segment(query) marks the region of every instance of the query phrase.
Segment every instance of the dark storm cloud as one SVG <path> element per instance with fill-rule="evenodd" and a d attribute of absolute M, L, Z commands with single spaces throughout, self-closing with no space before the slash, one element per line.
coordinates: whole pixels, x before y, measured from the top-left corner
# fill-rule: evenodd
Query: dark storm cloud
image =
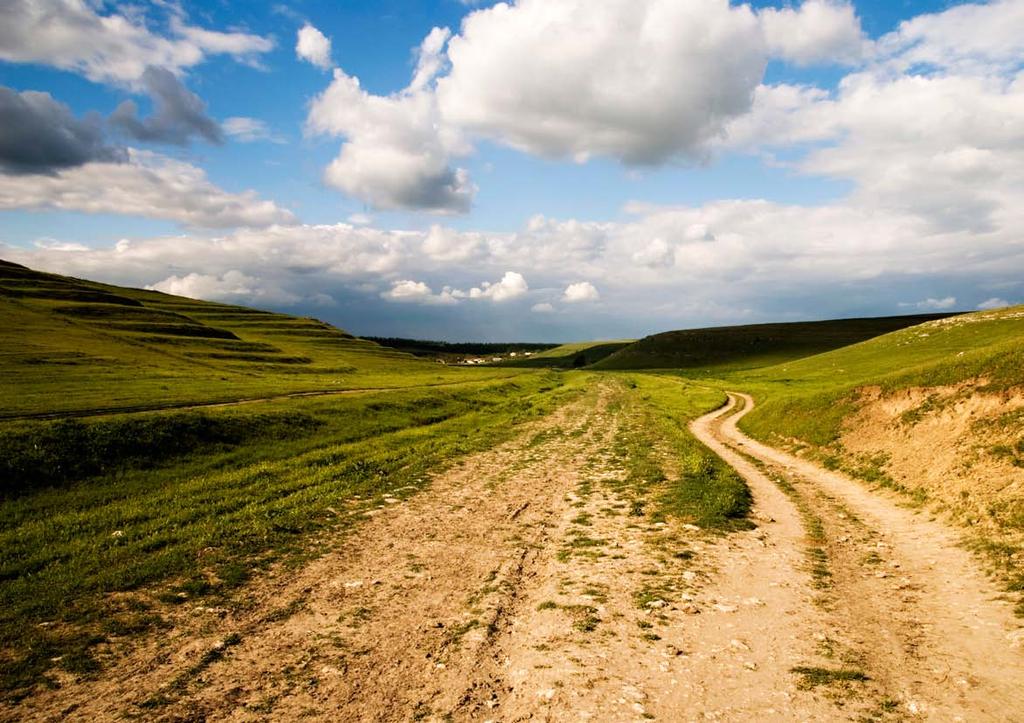
<path fill-rule="evenodd" d="M 193 136 L 199 136 L 214 144 L 221 144 L 224 138 L 222 130 L 218 123 L 206 115 L 206 104 L 196 95 L 183 86 L 176 76 L 166 69 L 149 65 L 142 75 L 142 81 L 154 104 L 154 113 L 145 119 L 138 118 L 138 108 L 135 102 L 130 100 L 122 102 L 110 117 L 111 124 L 127 135 L 139 141 L 180 145 L 187 145 Z"/>
<path fill-rule="evenodd" d="M 80 119 L 76 118 L 67 106 L 57 101 L 49 93 L 32 91 L 19 92 L 0 85 L 0 171 L 10 174 L 27 174 L 52 173 L 60 169 L 83 165 L 91 161 L 123 161 L 126 156 L 123 150 L 105 144 L 101 117 L 91 113 Z"/>

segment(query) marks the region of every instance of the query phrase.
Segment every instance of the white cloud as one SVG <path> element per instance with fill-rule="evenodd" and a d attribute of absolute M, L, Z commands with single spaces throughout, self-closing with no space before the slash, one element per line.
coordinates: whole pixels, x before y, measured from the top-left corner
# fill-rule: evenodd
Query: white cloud
<path fill-rule="evenodd" d="M 539 313 L 544 314 L 552 313 L 556 310 L 552 304 L 545 302 L 535 304 L 531 307 L 531 311 L 535 313 Z"/>
<path fill-rule="evenodd" d="M 589 281 L 583 281 L 570 284 L 566 288 L 563 295 L 563 300 L 567 303 L 575 303 L 596 301 L 601 298 L 596 288 Z"/>
<path fill-rule="evenodd" d="M 493 283 L 485 282 L 478 286 L 465 291 L 446 286 L 437 294 L 424 282 L 405 279 L 393 283 L 391 289 L 381 294 L 382 298 L 394 301 L 436 305 L 437 304 L 450 305 L 466 299 L 475 300 L 490 300 L 498 304 L 527 294 L 529 287 L 523 276 L 516 272 L 506 272 L 500 281 Z"/>
<path fill-rule="evenodd" d="M 519 272 L 507 271 L 499 281 L 494 283 L 485 282 L 479 287 L 472 288 L 466 295 L 472 299 L 489 299 L 497 303 L 515 299 L 528 293 L 529 287 L 524 277 Z"/>
<path fill-rule="evenodd" d="M 457 299 L 453 297 L 449 289 L 445 289 L 439 294 L 435 294 L 427 284 L 411 280 L 401 280 L 393 283 L 391 289 L 381 294 L 382 298 L 392 301 L 401 302 L 408 302 L 422 304 L 440 304 L 444 305 L 457 303 Z"/>
<path fill-rule="evenodd" d="M 260 279 L 249 276 L 238 270 L 230 270 L 219 276 L 191 273 L 184 276 L 171 276 L 145 288 L 175 295 L 213 301 L 237 300 L 260 301 L 277 304 L 290 305 L 301 301 L 300 297 L 269 285 Z"/>
<path fill-rule="evenodd" d="M 976 308 L 980 310 L 989 310 L 1003 308 L 1015 305 L 1014 303 L 998 297 L 992 297 L 978 304 Z"/>
<path fill-rule="evenodd" d="M 632 256 L 632 260 L 637 264 L 654 268 L 662 266 L 667 266 L 672 264 L 674 260 L 674 255 L 673 250 L 665 240 L 657 237 L 646 246 L 635 252 Z"/>
<path fill-rule="evenodd" d="M 913 303 L 899 304 L 902 306 L 912 306 L 920 310 L 931 311 L 939 311 L 951 309 L 957 305 L 957 299 L 953 295 L 941 298 L 928 298 L 918 302 Z"/>
<path fill-rule="evenodd" d="M 996 67 L 1004 71 L 1012 71 L 1019 66 L 1024 47 L 1024 3 L 1020 0 L 993 0 L 989 2 L 959 4 L 939 13 L 923 14 L 900 23 L 898 29 L 880 39 L 877 44 L 880 53 L 895 71 L 907 71 L 919 66 L 929 66 L 971 73 Z"/>
<path fill-rule="evenodd" d="M 732 6 L 727 0 L 688 1 L 672 0 L 522 0 L 514 5 L 500 4 L 470 14 L 447 48 L 452 71 L 436 83 L 443 119 L 468 130 L 538 155 L 584 159 L 592 155 L 607 155 L 632 163 L 658 163 L 674 158 L 703 158 L 707 142 L 719 135 L 728 120 L 747 111 L 766 62 L 765 41 L 757 18 L 747 5 Z"/>
<path fill-rule="evenodd" d="M 439 116 L 433 88 L 427 87 L 439 66 L 436 62 L 447 35 L 434 30 L 423 42 L 413 83 L 406 89 L 388 96 L 371 95 L 362 89 L 358 79 L 336 68 L 331 85 L 313 101 L 307 120 L 308 132 L 345 137 L 339 156 L 327 168 L 324 175 L 326 183 L 379 209 L 413 209 L 442 214 L 468 212 L 476 189 L 464 169 L 450 167 L 450 157 L 470 151 L 458 130 L 444 123 Z"/>
<path fill-rule="evenodd" d="M 209 55 L 226 54 L 244 62 L 255 63 L 258 56 L 272 49 L 274 43 L 269 39 L 242 32 L 217 32 L 189 25 L 177 5 L 160 3 L 169 13 L 169 37 L 158 35 L 147 27 L 143 14 L 139 12 L 98 12 L 104 4 L 83 0 L 5 0 L 3 7 L 3 21 L 0 25 L 0 59 L 12 62 L 45 64 L 79 73 L 94 81 L 130 84 L 139 79 L 147 66 L 159 66 L 177 73 L 200 63 Z"/>
<path fill-rule="evenodd" d="M 313 25 L 307 23 L 298 31 L 295 50 L 298 58 L 306 61 L 324 70 L 328 70 L 333 66 L 331 40 Z"/>
<path fill-rule="evenodd" d="M 429 230 L 424 240 L 422 247 L 425 254 L 432 259 L 440 261 L 465 261 L 479 255 L 484 249 L 484 240 L 482 235 L 475 233 L 460 232 L 450 228 L 434 224 Z"/>
<path fill-rule="evenodd" d="M 215 228 L 241 226 L 264 226 L 295 221 L 292 214 L 271 201 L 261 199 L 253 192 L 229 193 L 212 184 L 200 168 L 153 153 L 130 150 L 128 163 L 93 162 L 60 171 L 52 175 L 0 176 L 0 209 L 54 209 L 92 213 L 110 213 L 172 220 L 186 226 Z"/>
<path fill-rule="evenodd" d="M 868 46 L 852 3 L 845 0 L 805 0 L 797 10 L 790 7 L 778 8 L 764 8 L 759 14 L 770 52 L 774 55 L 800 65 L 808 65 L 818 63 L 844 63 L 853 64 L 861 60 Z"/>
<path fill-rule="evenodd" d="M 248 117 L 229 117 L 222 124 L 223 131 L 234 140 L 245 143 L 264 141 L 276 143 L 285 143 L 284 139 L 272 132 L 264 120 Z"/>

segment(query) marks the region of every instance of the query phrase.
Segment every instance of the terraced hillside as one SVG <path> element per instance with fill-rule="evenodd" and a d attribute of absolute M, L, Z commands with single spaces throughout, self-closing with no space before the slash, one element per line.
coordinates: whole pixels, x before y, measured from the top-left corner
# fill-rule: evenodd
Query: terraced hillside
<path fill-rule="evenodd" d="M 593 369 L 608 370 L 659 369 L 678 369 L 701 373 L 720 373 L 724 371 L 763 367 L 824 352 L 860 342 L 886 333 L 943 317 L 949 314 L 921 315 L 847 319 L 811 322 L 778 323 L 706 328 L 665 332 L 646 337 L 622 349 L 593 365 Z"/>
<path fill-rule="evenodd" d="M 0 417 L 187 405 L 304 392 L 421 385 L 469 379 L 465 374 L 457 377 L 437 364 L 362 340 L 319 320 L 172 296 L 153 291 L 122 288 L 35 271 L 0 260 L 0 363 L 5 372 L 0 382 Z M 509 372 L 474 370 L 475 379 L 492 378 Z"/>

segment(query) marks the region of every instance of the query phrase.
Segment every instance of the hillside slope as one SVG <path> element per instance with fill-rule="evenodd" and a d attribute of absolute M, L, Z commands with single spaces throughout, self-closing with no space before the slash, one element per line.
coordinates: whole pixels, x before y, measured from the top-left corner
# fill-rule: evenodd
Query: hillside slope
<path fill-rule="evenodd" d="M 177 405 L 276 395 L 292 392 L 420 385 L 456 379 L 455 372 L 355 337 L 321 321 L 243 307 L 177 297 L 153 291 L 124 288 L 34 271 L 0 260 L 0 418 L 32 414 Z M 493 376 L 510 373 L 491 369 L 472 373 Z"/>
<path fill-rule="evenodd" d="M 817 354 L 863 341 L 889 332 L 947 316 L 940 314 L 833 320 L 825 321 L 760 324 L 671 331 L 648 336 L 596 363 L 592 368 L 603 370 L 684 369 L 699 372 L 721 372 L 725 370 L 757 368 Z"/>

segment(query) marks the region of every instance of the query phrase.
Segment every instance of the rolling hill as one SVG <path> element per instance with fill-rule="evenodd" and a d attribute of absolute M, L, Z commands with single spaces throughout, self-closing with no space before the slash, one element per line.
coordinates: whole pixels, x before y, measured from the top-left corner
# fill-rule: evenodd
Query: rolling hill
<path fill-rule="evenodd" d="M 590 366 L 631 345 L 636 340 L 612 340 L 610 341 L 594 341 L 570 343 L 557 346 L 532 355 L 528 358 L 521 358 L 503 362 L 501 366 L 532 368 L 552 368 L 563 369 L 580 368 Z"/>
<path fill-rule="evenodd" d="M 357 338 L 322 321 L 244 307 L 177 297 L 154 291 L 118 287 L 36 271 L 0 260 L 0 398 L 0 417 L 177 406 L 318 391 L 410 386 L 503 375 L 511 372 L 492 369 L 457 376 L 437 364 Z"/>
<path fill-rule="evenodd" d="M 813 355 L 853 344 L 893 331 L 947 316 L 948 314 L 922 315 L 848 319 L 808 322 L 777 323 L 706 328 L 665 332 L 646 337 L 619 350 L 593 365 L 592 369 L 603 370 L 679 369 L 705 373 L 720 373 L 725 370 L 752 369 Z"/>

